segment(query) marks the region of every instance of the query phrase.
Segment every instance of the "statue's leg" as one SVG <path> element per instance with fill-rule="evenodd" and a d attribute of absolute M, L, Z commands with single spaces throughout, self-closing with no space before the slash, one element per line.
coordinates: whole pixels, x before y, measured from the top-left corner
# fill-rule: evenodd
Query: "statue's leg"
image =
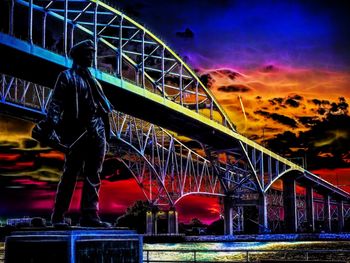
<path fill-rule="evenodd" d="M 81 201 L 81 205 L 82 217 L 94 220 L 99 220 L 98 214 L 99 192 L 100 187 L 101 183 L 100 176 L 102 169 L 105 155 L 106 147 L 106 142 L 104 128 L 103 123 L 101 118 L 98 118 L 95 129 L 94 129 L 93 133 L 88 135 L 88 146 L 86 150 L 86 157 L 84 171 L 84 183 Z"/>
<path fill-rule="evenodd" d="M 65 162 L 62 176 L 58 185 L 55 202 L 52 218 L 53 223 L 58 222 L 63 222 L 64 218 L 64 214 L 68 211 L 71 201 L 72 197 L 75 187 L 78 175 L 79 175 L 82 168 L 84 159 L 83 154 L 81 147 L 77 147 L 65 155 Z"/>

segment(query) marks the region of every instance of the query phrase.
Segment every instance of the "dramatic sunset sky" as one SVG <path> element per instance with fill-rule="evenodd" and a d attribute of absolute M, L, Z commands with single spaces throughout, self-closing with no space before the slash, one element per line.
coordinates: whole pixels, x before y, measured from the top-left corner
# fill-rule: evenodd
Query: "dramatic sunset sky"
<path fill-rule="evenodd" d="M 344 189 L 350 190 L 350 122 L 348 103 L 350 99 L 350 9 L 346 2 L 326 0 L 310 1 L 206 0 L 196 1 L 164 0 L 131 1 L 121 0 L 112 2 L 163 39 L 172 48 L 199 74 L 204 82 L 227 112 L 239 132 L 285 156 L 293 158 L 304 158 L 311 170 Z M 41 148 L 29 138 L 31 123 L 0 115 L 0 217 L 20 215 L 41 215 L 47 217 L 53 202 L 55 188 L 62 168 L 63 156 L 53 150 Z M 101 195 L 101 212 L 122 214 L 128 205 L 144 197 L 133 179 L 103 180 Z M 177 208 L 182 222 L 197 217 L 208 223 L 219 217 L 220 207 L 217 198 L 189 197 L 180 201 Z M 80 198 L 76 194 L 72 208 L 77 209 Z"/>

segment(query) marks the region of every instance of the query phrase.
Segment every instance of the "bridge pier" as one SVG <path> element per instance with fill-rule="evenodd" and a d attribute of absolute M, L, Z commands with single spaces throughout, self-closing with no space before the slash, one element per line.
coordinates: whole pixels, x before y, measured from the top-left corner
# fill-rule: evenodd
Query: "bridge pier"
<path fill-rule="evenodd" d="M 155 233 L 155 222 L 154 215 L 153 211 L 150 210 L 146 212 L 146 234 L 150 234 L 151 235 Z"/>
<path fill-rule="evenodd" d="M 344 204 L 343 200 L 339 200 L 337 203 L 338 217 L 338 231 L 341 232 L 344 230 L 344 223 L 345 225 L 344 216 Z"/>
<path fill-rule="evenodd" d="M 224 197 L 224 235 L 233 235 L 233 216 L 232 218 L 233 212 L 233 206 L 232 208 L 233 201 L 231 197 Z"/>
<path fill-rule="evenodd" d="M 175 208 L 171 208 L 168 212 L 168 218 L 167 216 L 168 222 L 168 234 L 178 234 L 178 214 Z"/>
<path fill-rule="evenodd" d="M 324 197 L 324 230 L 327 232 L 331 232 L 332 228 L 331 230 L 331 198 L 329 194 L 325 194 Z"/>
<path fill-rule="evenodd" d="M 286 231 L 292 233 L 293 233 L 297 232 L 298 228 L 297 216 L 296 197 L 296 183 L 295 179 L 290 177 L 286 177 L 283 181 L 283 191 L 284 213 L 284 220 L 286 224 Z"/>
<path fill-rule="evenodd" d="M 309 185 L 307 186 L 306 187 L 306 215 L 307 221 L 309 228 L 308 230 L 312 232 L 316 231 L 315 230 L 315 223 L 314 204 L 313 191 L 314 193 L 313 186 Z"/>
<path fill-rule="evenodd" d="M 167 221 L 167 233 L 170 234 L 178 234 L 178 214 L 174 207 L 169 210 L 169 211 L 165 212 L 161 211 L 155 212 L 151 210 L 147 211 L 146 214 L 146 234 L 153 235 L 157 235 L 159 231 L 164 231 L 164 223 L 163 225 L 165 218 Z M 162 226 L 158 226 L 158 223 L 162 224 L 160 225 Z"/>
<path fill-rule="evenodd" d="M 270 232 L 269 230 L 268 221 L 267 202 L 267 194 L 265 193 L 261 193 L 259 196 L 258 212 L 259 216 L 259 233 L 265 233 Z"/>

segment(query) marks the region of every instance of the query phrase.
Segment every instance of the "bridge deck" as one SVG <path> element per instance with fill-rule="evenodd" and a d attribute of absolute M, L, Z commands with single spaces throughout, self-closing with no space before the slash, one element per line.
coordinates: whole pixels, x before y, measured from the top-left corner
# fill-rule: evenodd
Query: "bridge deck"
<path fill-rule="evenodd" d="M 281 157 L 267 149 L 228 128 L 189 109 L 174 102 L 165 99 L 161 96 L 140 87 L 132 83 L 98 70 L 94 70 L 95 75 L 103 85 L 105 92 L 117 110 L 134 116 L 196 140 L 202 143 L 209 145 L 215 149 L 236 149 L 240 148 L 239 141 L 288 165 L 292 168 L 300 172 L 305 174 L 304 181 L 312 182 L 315 188 L 331 190 L 335 194 L 348 199 L 350 195 L 286 159 Z M 21 40 L 10 36 L 6 34 L 0 33 L 0 53 L 8 55 L 6 56 L 1 56 L 0 71 L 47 87 L 53 87 L 54 83 L 59 72 L 71 66 L 71 62 L 68 58 Z M 7 111 L 6 105 L 1 111 Z M 20 114 L 24 113 L 25 109 L 22 110 Z"/>
<path fill-rule="evenodd" d="M 95 75 L 102 84 L 106 94 L 113 104 L 115 109 L 145 120 L 160 126 L 214 147 L 220 149 L 238 147 L 237 141 L 231 139 L 234 132 L 222 125 L 201 115 L 149 91 L 134 84 L 98 70 L 95 70 Z M 6 34 L 0 33 L 0 53 L 8 56 L 1 56 L 0 71 L 4 73 L 36 83 L 48 87 L 53 87 L 59 72 L 68 68 L 71 66 L 71 60 L 47 50 L 10 36 Z"/>

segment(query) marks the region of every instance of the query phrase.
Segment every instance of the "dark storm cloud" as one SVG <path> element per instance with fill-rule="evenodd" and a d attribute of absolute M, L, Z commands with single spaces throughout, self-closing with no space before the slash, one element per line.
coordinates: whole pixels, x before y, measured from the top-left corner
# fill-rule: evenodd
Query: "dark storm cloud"
<path fill-rule="evenodd" d="M 38 142 L 37 141 L 30 138 L 25 138 L 27 139 L 23 139 L 23 147 L 28 149 L 29 148 L 36 148 L 34 147 L 38 146 Z"/>
<path fill-rule="evenodd" d="M 343 112 L 347 112 L 349 106 L 344 97 L 340 97 L 338 103 L 335 102 L 331 103 L 331 107 L 330 111 L 333 113 Z"/>
<path fill-rule="evenodd" d="M 299 100 L 297 101 L 302 100 L 303 100 L 303 97 L 299 95 L 296 94 L 296 95 L 288 97 L 294 100 Z"/>
<path fill-rule="evenodd" d="M 291 98 L 288 98 L 285 102 L 286 105 L 296 108 L 300 106 L 300 105 L 299 101 L 295 100 Z"/>
<path fill-rule="evenodd" d="M 317 117 L 303 116 L 302 117 L 298 117 L 298 121 L 303 124 L 303 125 L 307 127 L 311 127 L 315 125 L 319 122 L 319 119 Z"/>
<path fill-rule="evenodd" d="M 317 99 L 313 99 L 308 102 L 311 102 L 317 106 L 325 105 L 329 105 L 331 103 L 327 100 L 321 100 Z"/>
<path fill-rule="evenodd" d="M 188 28 L 187 27 L 184 31 L 180 32 L 176 32 L 176 36 L 182 38 L 193 38 L 194 36 L 194 35 L 193 31 Z"/>
<path fill-rule="evenodd" d="M 289 117 L 275 113 L 273 113 L 270 115 L 271 119 L 272 119 L 276 121 L 281 123 L 282 124 L 289 126 L 293 128 L 296 128 L 297 126 L 297 122 L 293 119 Z"/>
<path fill-rule="evenodd" d="M 331 102 L 328 108 L 319 108 L 323 110 L 322 120 L 316 116 L 300 117 L 297 119 L 305 126 L 309 128 L 309 130 L 295 134 L 288 131 L 277 135 L 274 138 L 267 141 L 268 148 L 278 153 L 291 157 L 296 157 L 307 156 L 308 167 L 309 169 L 318 168 L 330 168 L 349 167 L 346 158 L 350 152 L 350 117 L 348 114 L 349 105 L 344 98 L 339 98 L 339 102 Z M 290 147 L 299 148 L 299 151 L 291 151 Z M 322 105 L 321 101 L 317 100 L 315 104 L 318 105 Z M 268 116 L 268 113 L 264 112 L 264 116 Z"/>
<path fill-rule="evenodd" d="M 258 114 L 267 118 L 271 118 L 273 120 L 290 127 L 292 128 L 296 128 L 297 126 L 297 122 L 293 119 L 289 117 L 279 114 L 275 113 L 271 113 L 266 111 L 259 110 L 254 112 L 256 114 Z"/>
<path fill-rule="evenodd" d="M 21 145 L 17 142 L 11 141 L 2 140 L 1 142 L 0 140 L 0 152 L 5 152 L 10 149 L 19 147 Z"/>
<path fill-rule="evenodd" d="M 299 107 L 300 105 L 300 101 L 303 100 L 303 97 L 299 95 L 292 95 L 294 96 L 289 96 L 285 98 L 278 97 L 268 100 L 271 105 L 278 105 L 278 106 L 286 108 L 288 106 L 295 108 Z"/>
<path fill-rule="evenodd" d="M 277 71 L 277 68 L 273 65 L 267 65 L 263 67 L 262 70 L 264 72 L 273 72 Z"/>
<path fill-rule="evenodd" d="M 325 100 L 313 99 L 308 101 L 319 107 L 316 109 L 312 109 L 312 111 L 317 113 L 321 115 L 330 114 L 343 114 L 343 113 L 347 114 L 348 112 L 348 104 L 344 97 L 339 97 L 338 102 L 331 102 L 327 100 Z"/>
<path fill-rule="evenodd" d="M 244 85 L 240 84 L 232 84 L 230 85 L 225 86 L 221 86 L 217 89 L 220 91 L 225 92 L 247 92 L 251 90 L 250 88 Z"/>
<path fill-rule="evenodd" d="M 205 86 L 208 88 L 211 88 L 213 84 L 214 82 L 215 84 L 215 81 L 211 75 L 210 73 L 206 73 L 208 74 L 204 74 L 200 76 L 200 79 L 201 81 L 204 85 Z"/>
<path fill-rule="evenodd" d="M 232 80 L 234 80 L 238 77 L 242 75 L 237 72 L 227 69 L 219 69 L 221 70 L 216 70 L 215 72 L 223 75 L 227 77 Z"/>
<path fill-rule="evenodd" d="M 277 105 L 275 104 L 280 105 L 281 105 L 284 100 L 283 98 L 279 97 L 277 98 L 275 98 L 268 100 L 271 105 Z"/>

